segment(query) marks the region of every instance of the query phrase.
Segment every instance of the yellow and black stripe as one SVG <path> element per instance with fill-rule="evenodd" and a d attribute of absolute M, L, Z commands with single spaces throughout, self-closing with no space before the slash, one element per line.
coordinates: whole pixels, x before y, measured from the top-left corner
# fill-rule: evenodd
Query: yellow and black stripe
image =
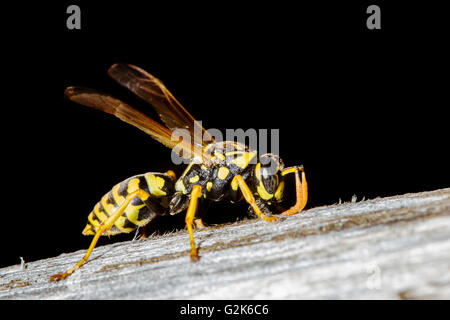
<path fill-rule="evenodd" d="M 105 231 L 102 235 L 114 235 L 120 233 L 128 233 L 133 231 L 139 226 L 144 226 L 152 220 L 157 215 L 163 215 L 168 213 L 168 202 L 174 191 L 174 183 L 172 174 L 154 173 L 147 173 L 129 178 L 113 187 L 111 191 L 104 195 L 100 201 L 95 205 L 88 217 L 88 222 L 82 233 L 85 235 L 93 235 L 99 230 L 101 223 L 106 221 L 117 209 L 125 200 L 129 194 L 140 189 L 151 195 L 148 199 L 141 199 L 137 197 L 130 202 L 123 213 L 109 230 Z"/>

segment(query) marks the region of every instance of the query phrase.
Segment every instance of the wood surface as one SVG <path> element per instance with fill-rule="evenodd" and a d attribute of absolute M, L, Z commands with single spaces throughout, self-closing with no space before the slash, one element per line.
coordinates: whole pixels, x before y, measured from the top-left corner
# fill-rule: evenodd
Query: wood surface
<path fill-rule="evenodd" d="M 87 264 L 67 279 L 54 283 L 48 281 L 52 274 L 64 271 L 78 261 L 86 249 L 52 258 L 0 269 L 0 299 L 430 299 L 450 299 L 450 188 L 434 191 L 361 201 L 353 201 L 321 207 L 312 208 L 274 223 L 253 219 L 195 230 L 195 235 L 201 259 L 195 263 L 190 262 L 188 234 L 186 230 L 147 239 L 121 242 L 96 248 Z"/>

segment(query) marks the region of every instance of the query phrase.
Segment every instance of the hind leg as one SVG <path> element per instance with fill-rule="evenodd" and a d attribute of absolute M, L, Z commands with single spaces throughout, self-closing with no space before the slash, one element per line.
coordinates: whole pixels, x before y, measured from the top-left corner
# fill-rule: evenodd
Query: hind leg
<path fill-rule="evenodd" d="M 107 231 L 112 227 L 119 217 L 121 217 L 123 213 L 134 198 L 138 197 L 144 202 L 150 198 L 150 194 L 140 189 L 131 193 L 127 196 L 125 200 L 109 218 L 105 221 L 101 223 L 100 227 L 97 231 L 87 251 L 81 260 L 74 266 L 66 271 L 65 273 L 52 275 L 50 281 L 57 281 L 65 278 L 69 276 L 78 269 L 87 261 L 89 257 L 96 245 L 100 236 L 106 231 Z"/>

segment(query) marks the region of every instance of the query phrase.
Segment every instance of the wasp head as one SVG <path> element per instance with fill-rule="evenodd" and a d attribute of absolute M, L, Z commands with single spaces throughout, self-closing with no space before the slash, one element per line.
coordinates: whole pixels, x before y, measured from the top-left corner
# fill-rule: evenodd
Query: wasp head
<path fill-rule="evenodd" d="M 272 154 L 265 154 L 260 156 L 259 161 L 256 165 L 254 171 L 254 184 L 255 190 L 260 199 L 260 201 L 270 206 L 279 202 L 280 202 L 283 196 L 284 182 L 281 173 L 284 168 L 283 162 L 279 156 Z"/>

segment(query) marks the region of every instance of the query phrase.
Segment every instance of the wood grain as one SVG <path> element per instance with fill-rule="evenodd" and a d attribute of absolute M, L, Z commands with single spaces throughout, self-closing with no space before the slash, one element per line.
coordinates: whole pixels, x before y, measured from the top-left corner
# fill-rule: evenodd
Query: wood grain
<path fill-rule="evenodd" d="M 429 299 L 450 299 L 450 188 L 433 191 L 313 208 L 273 223 L 256 220 L 248 220 L 194 231 L 201 259 L 195 263 L 190 262 L 188 236 L 186 230 L 148 239 L 116 243 L 95 249 L 89 262 L 68 279 L 55 283 L 49 283 L 50 275 L 63 271 L 77 262 L 84 255 L 84 250 L 26 264 L 26 269 L 18 265 L 0 269 L 0 299 Z"/>

